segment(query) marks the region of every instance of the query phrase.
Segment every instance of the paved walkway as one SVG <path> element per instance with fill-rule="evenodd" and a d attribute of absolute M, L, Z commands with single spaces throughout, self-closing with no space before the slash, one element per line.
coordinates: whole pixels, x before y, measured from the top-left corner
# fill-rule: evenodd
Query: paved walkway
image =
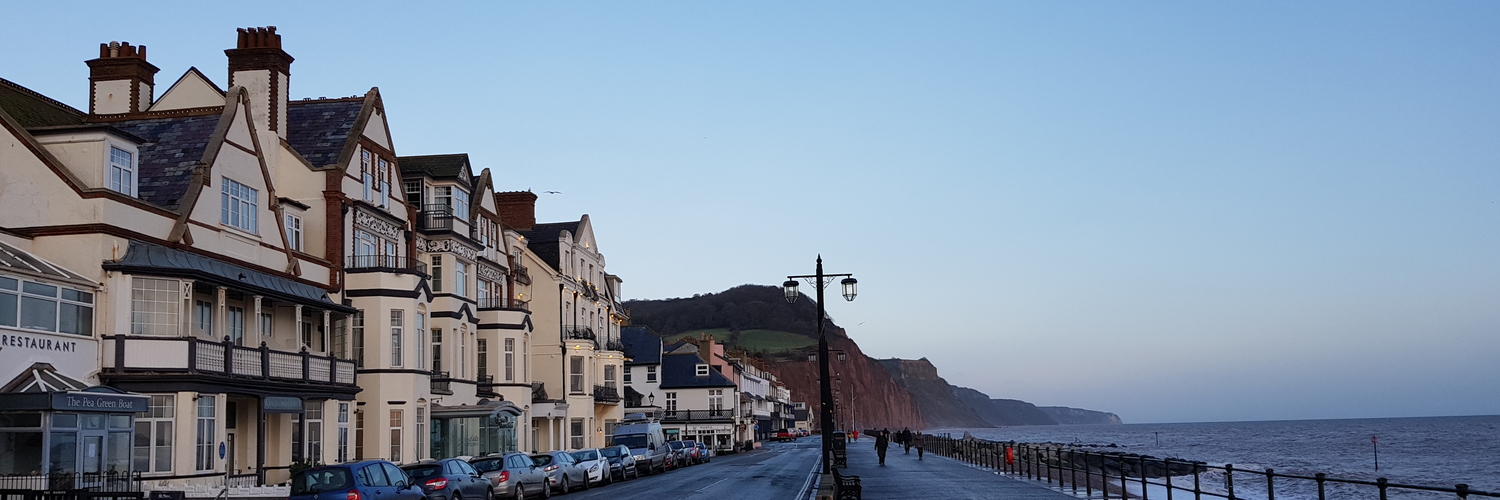
<path fill-rule="evenodd" d="M 880 466 L 874 447 L 874 439 L 862 436 L 860 440 L 848 443 L 848 468 L 841 472 L 861 476 L 864 498 L 869 500 L 908 498 L 1031 500 L 1079 500 L 1074 496 L 1051 489 L 1042 484 L 1012 478 L 987 470 L 977 468 L 956 460 L 929 454 L 919 461 L 914 447 L 909 455 L 903 454 L 902 447 L 893 445 L 889 449 L 885 466 Z"/>

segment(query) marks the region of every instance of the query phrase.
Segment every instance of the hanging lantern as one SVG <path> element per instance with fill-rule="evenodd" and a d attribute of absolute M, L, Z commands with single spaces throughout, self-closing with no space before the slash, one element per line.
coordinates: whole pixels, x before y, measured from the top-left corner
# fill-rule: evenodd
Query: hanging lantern
<path fill-rule="evenodd" d="M 843 295 L 846 300 L 851 301 L 855 299 L 856 294 L 857 280 L 851 277 L 849 277 L 842 280 L 841 283 L 843 290 Z"/>
<path fill-rule="evenodd" d="M 783 283 L 784 293 L 784 297 L 788 303 L 795 303 L 799 296 L 798 287 L 798 283 L 794 280 L 790 279 Z"/>

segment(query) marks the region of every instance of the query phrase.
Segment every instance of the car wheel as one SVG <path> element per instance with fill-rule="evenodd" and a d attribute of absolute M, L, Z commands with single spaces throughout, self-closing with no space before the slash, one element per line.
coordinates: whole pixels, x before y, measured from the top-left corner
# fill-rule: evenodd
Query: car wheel
<path fill-rule="evenodd" d="M 515 489 L 515 493 L 514 498 L 516 500 L 526 500 L 524 488 L 523 486 L 518 484 Z"/>
<path fill-rule="evenodd" d="M 462 500 L 462 497 L 460 493 L 455 491 L 451 496 L 449 500 Z"/>
<path fill-rule="evenodd" d="M 571 486 L 567 474 L 563 473 L 561 478 L 560 485 L 560 492 L 564 494 L 571 492 Z"/>
<path fill-rule="evenodd" d="M 587 474 L 585 474 L 581 485 L 579 489 L 582 490 L 588 490 L 590 487 L 590 482 Z"/>
<path fill-rule="evenodd" d="M 544 499 L 549 499 L 552 495 L 552 489 L 545 479 L 542 485 L 542 493 L 541 497 Z"/>

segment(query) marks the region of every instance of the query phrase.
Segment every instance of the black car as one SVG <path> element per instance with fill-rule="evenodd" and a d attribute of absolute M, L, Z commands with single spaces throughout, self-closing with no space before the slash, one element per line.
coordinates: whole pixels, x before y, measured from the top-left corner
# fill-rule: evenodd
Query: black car
<path fill-rule="evenodd" d="M 600 449 L 600 453 L 609 460 L 612 478 L 622 481 L 640 477 L 634 456 L 626 445 L 616 445 Z"/>
<path fill-rule="evenodd" d="M 482 477 L 479 472 L 468 463 L 462 460 L 452 458 L 432 461 L 427 461 L 400 466 L 415 483 L 422 488 L 427 500 L 488 500 L 494 495 L 491 482 Z"/>

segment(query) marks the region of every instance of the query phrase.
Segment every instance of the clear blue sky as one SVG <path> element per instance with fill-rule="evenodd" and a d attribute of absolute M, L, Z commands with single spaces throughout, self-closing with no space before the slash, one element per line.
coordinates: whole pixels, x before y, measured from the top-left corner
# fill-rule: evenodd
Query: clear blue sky
<path fill-rule="evenodd" d="M 1500 4 L 1489 2 L 1025 2 L 706 2 L 360 3 L 154 3 L 135 10 L 53 1 L 8 5 L 0 76 L 86 108 L 87 67 L 100 42 L 123 40 L 148 45 L 163 89 L 191 65 L 225 85 L 225 57 L 237 27 L 277 25 L 292 56 L 292 97 L 349 96 L 380 87 L 399 155 L 468 152 L 477 165 L 494 168 L 501 188 L 562 191 L 540 199 L 540 218 L 559 221 L 590 213 L 611 272 L 622 276 L 631 299 L 685 296 L 808 273 L 820 251 L 832 272 L 853 272 L 862 282 L 860 298 L 828 308 L 872 356 L 929 357 L 949 381 L 1000 397 L 1112 411 L 1133 422 L 1500 414 L 1500 92 Z"/>

